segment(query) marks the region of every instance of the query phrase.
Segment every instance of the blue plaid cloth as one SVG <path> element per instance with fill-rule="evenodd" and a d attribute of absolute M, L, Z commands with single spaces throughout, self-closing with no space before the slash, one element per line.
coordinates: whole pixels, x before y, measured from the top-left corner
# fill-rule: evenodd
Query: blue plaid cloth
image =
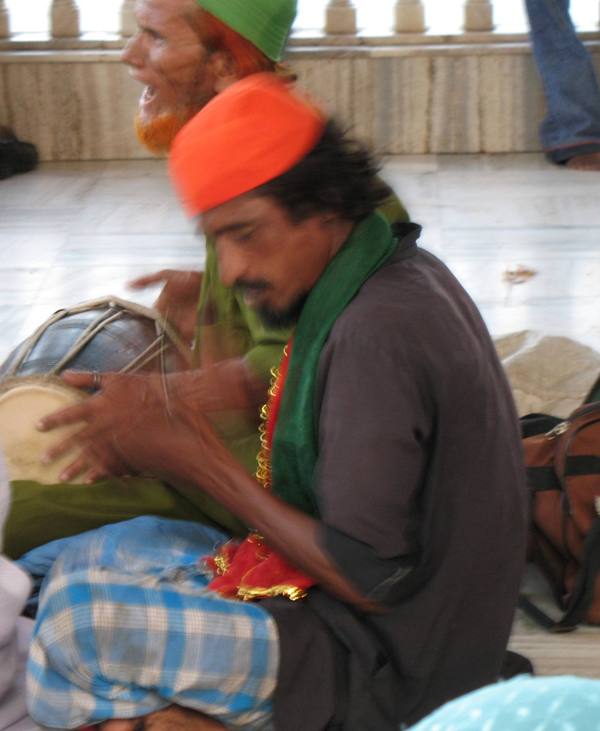
<path fill-rule="evenodd" d="M 28 697 L 31 716 L 44 726 L 67 729 L 117 718 L 126 719 L 142 716 L 174 704 L 204 713 L 232 729 L 269 729 L 279 660 L 279 646 L 275 621 L 259 605 L 226 600 L 206 589 L 209 579 L 198 560 L 228 537 L 201 524 L 152 518 L 139 518 L 74 537 L 62 548 L 43 584 L 28 668 Z"/>

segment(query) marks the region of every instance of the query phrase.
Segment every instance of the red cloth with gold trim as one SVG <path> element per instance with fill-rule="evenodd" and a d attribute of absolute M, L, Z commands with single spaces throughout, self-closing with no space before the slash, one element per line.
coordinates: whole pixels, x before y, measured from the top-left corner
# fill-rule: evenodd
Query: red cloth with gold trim
<path fill-rule="evenodd" d="M 293 601 L 303 598 L 309 588 L 315 584 L 315 580 L 293 567 L 282 557 L 271 549 L 257 533 L 253 532 L 243 541 L 229 541 L 214 555 L 205 559 L 205 563 L 214 572 L 215 577 L 208 587 L 226 597 L 251 600 L 277 596 L 285 596 Z M 271 488 L 270 455 L 288 369 L 291 352 L 291 342 L 285 350 L 279 369 L 273 371 L 274 382 L 269 392 L 269 400 L 262 412 L 264 422 L 261 428 L 261 451 L 258 458 L 257 478 L 266 490 Z"/>

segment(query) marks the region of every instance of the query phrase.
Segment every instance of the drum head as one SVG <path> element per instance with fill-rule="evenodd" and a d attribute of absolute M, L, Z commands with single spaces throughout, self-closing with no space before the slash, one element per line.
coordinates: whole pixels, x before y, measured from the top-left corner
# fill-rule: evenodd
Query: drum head
<path fill-rule="evenodd" d="M 87 396 L 81 392 L 69 387 L 58 379 L 38 378 L 15 378 L 2 383 L 0 390 L 0 445 L 3 450 L 10 480 L 30 480 L 46 484 L 55 484 L 60 482 L 59 477 L 63 469 L 74 460 L 75 451 L 65 455 L 50 465 L 43 465 L 40 460 L 47 450 L 81 428 L 81 424 L 58 428 L 44 433 L 37 430 L 35 425 L 43 417 L 51 413 L 72 406 Z"/>

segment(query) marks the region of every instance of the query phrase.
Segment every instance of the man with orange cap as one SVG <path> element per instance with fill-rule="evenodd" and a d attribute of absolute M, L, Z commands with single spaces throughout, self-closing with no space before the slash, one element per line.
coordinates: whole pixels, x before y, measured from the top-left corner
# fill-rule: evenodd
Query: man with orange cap
<path fill-rule="evenodd" d="M 378 179 L 376 162 L 320 111 L 271 73 L 251 75 L 217 95 L 178 135 L 171 153 L 171 174 L 184 206 L 214 240 L 223 284 L 234 288 L 265 322 L 292 328 L 292 335 L 273 381 L 264 415 L 259 469 L 253 478 L 229 452 L 204 416 L 192 407 L 182 382 L 167 381 L 162 401 L 149 402 L 137 417 L 88 436 L 136 466 L 193 483 L 254 529 L 244 541 L 226 542 L 226 536 L 199 524 L 147 518 L 102 528 L 61 548 L 43 587 L 29 669 L 31 714 L 47 726 L 64 728 L 116 719 L 106 729 L 151 728 L 152 713 L 170 705 L 200 730 L 217 721 L 232 729 L 397 731 L 400 724 L 412 724 L 443 702 L 498 678 L 507 641 L 524 561 L 527 510 L 520 442 L 512 397 L 490 338 L 473 303 L 443 263 L 417 246 L 419 227 L 411 224 L 390 225 L 376 210 L 387 192 Z M 108 375 L 102 381 L 129 385 L 135 377 Z"/>

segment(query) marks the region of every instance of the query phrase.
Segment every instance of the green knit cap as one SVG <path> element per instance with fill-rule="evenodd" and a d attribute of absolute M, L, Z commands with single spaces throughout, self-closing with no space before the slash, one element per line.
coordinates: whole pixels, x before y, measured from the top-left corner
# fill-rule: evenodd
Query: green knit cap
<path fill-rule="evenodd" d="M 195 0 L 199 5 L 256 46 L 269 58 L 274 61 L 280 61 L 297 12 L 297 0 Z"/>

